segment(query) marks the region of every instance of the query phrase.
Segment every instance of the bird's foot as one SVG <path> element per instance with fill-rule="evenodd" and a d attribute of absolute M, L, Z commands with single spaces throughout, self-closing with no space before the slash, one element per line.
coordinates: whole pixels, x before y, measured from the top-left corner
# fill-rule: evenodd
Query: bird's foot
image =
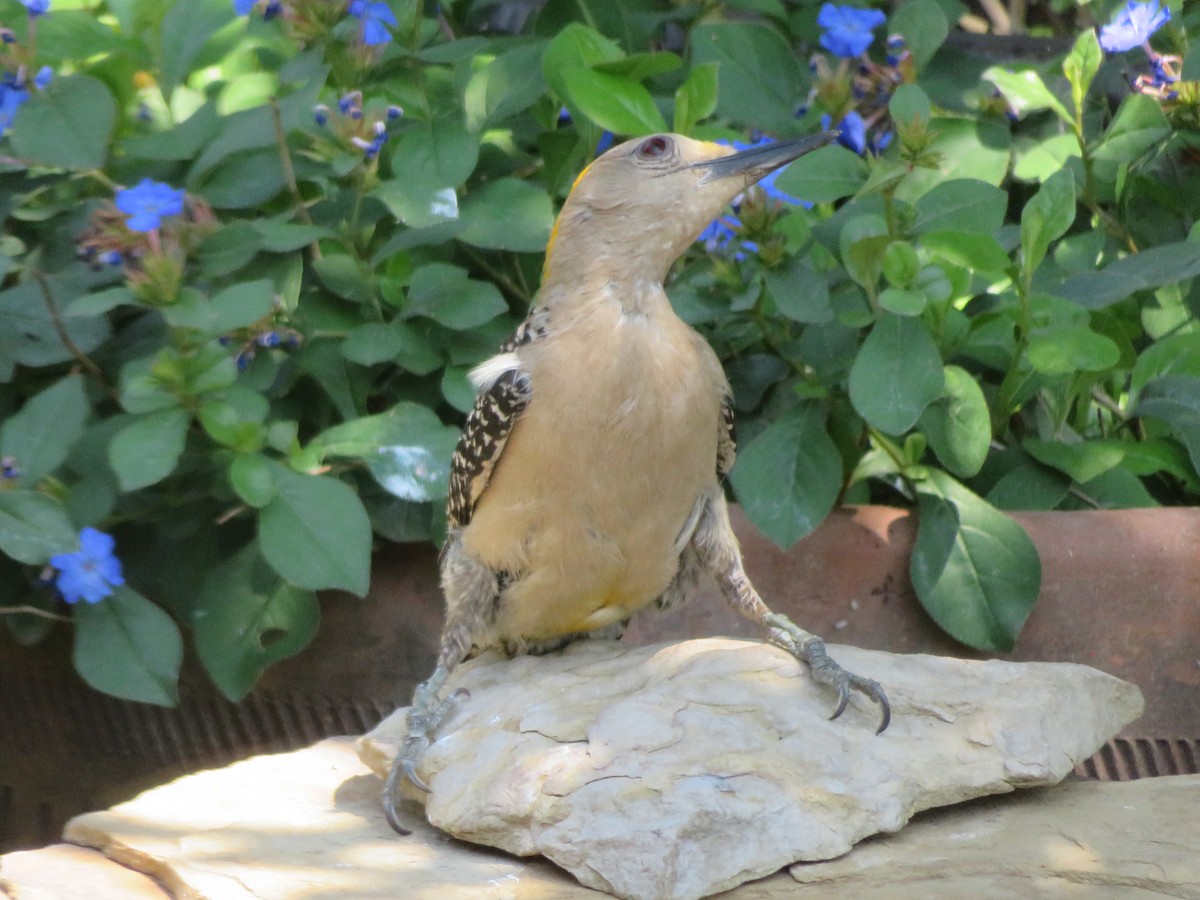
<path fill-rule="evenodd" d="M 847 707 L 851 690 L 858 690 L 880 705 L 882 712 L 881 722 L 876 734 L 881 733 L 890 725 L 891 714 L 890 705 L 885 692 L 879 683 L 848 671 L 828 656 L 822 639 L 799 628 L 787 617 L 781 614 L 771 613 L 762 620 L 771 631 L 771 641 L 808 664 L 814 679 L 837 689 L 840 698 L 831 719 L 839 717 Z"/>
<path fill-rule="evenodd" d="M 445 678 L 444 673 L 436 672 L 434 676 L 417 687 L 412 705 L 407 716 L 407 731 L 402 745 L 392 763 L 385 786 L 383 800 L 385 815 L 390 826 L 400 835 L 409 835 L 413 830 L 401 822 L 397 809 L 402 785 L 406 780 L 421 791 L 428 793 L 429 788 L 417 773 L 416 769 L 429 746 L 432 734 L 458 703 L 470 696 L 465 688 L 458 689 L 439 702 L 436 694 Z"/>

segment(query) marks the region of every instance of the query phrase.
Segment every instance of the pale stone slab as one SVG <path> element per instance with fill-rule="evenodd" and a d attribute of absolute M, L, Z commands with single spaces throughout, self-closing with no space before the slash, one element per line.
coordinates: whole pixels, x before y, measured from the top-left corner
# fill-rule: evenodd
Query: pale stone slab
<path fill-rule="evenodd" d="M 169 895 L 147 876 L 124 867 L 92 849 L 60 844 L 34 850 L 13 852 L 0 856 L 0 897 L 8 897 L 14 900 L 168 900 Z"/>
<path fill-rule="evenodd" d="M 465 686 L 472 694 L 447 721 L 420 770 L 431 789 L 426 810 L 429 821 L 453 835 L 522 855 L 543 854 L 591 886 L 628 898 L 695 898 L 722 891 L 797 861 L 837 858 L 869 834 L 897 831 L 919 810 L 1022 787 L 1056 783 L 1142 710 L 1138 688 L 1088 667 L 1068 664 L 984 662 L 830 647 L 831 655 L 847 668 L 881 681 L 893 702 L 893 725 L 882 737 L 874 734 L 879 709 L 858 695 L 840 720 L 827 720 L 834 699 L 792 656 L 760 642 L 709 639 L 638 648 L 607 642 L 580 642 L 559 655 L 499 660 L 487 656 L 458 670 L 446 690 Z M 361 741 L 360 755 L 376 772 L 384 773 L 404 731 L 404 715 L 398 712 Z"/>
<path fill-rule="evenodd" d="M 859 845 L 852 853 L 833 861 L 795 865 L 790 873 L 819 897 L 867 897 L 871 900 L 920 900 L 927 897 L 1032 898 L 1200 898 L 1200 774 L 1115 783 L 1075 781 L 1053 788 L 1024 792 L 1021 797 L 987 798 L 921 815 L 899 834 L 881 835 Z"/>
<path fill-rule="evenodd" d="M 543 860 L 522 860 L 463 844 L 427 826 L 403 840 L 387 827 L 379 807 L 380 781 L 357 760 L 350 738 L 333 738 L 297 752 L 251 758 L 228 767 L 187 776 L 106 811 L 84 814 L 69 821 L 64 834 L 66 840 L 100 849 L 111 858 L 158 879 L 176 900 L 368 900 L 373 897 L 436 900 L 458 897 L 497 900 L 580 900 L 599 896 Z"/>

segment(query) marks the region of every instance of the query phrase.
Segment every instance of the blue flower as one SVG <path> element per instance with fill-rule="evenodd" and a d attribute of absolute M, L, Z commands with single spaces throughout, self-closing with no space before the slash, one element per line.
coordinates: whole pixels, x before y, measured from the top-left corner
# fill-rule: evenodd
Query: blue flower
<path fill-rule="evenodd" d="M 112 594 L 112 587 L 125 584 L 121 564 L 114 554 L 115 541 L 110 535 L 87 526 L 80 533 L 80 551 L 58 554 L 50 558 L 50 565 L 59 571 L 54 584 L 66 602 L 75 603 L 82 599 L 91 605 Z"/>
<path fill-rule="evenodd" d="M 397 26 L 398 20 L 386 2 L 368 2 L 368 0 L 353 0 L 350 5 L 349 13 L 362 21 L 362 35 L 363 43 L 367 45 L 377 45 L 391 42 L 392 36 L 386 26 Z"/>
<path fill-rule="evenodd" d="M 886 15 L 881 11 L 824 3 L 818 15 L 817 24 L 825 29 L 819 39 L 821 46 L 838 56 L 848 58 L 856 57 L 864 53 L 873 41 L 872 30 L 886 22 Z"/>
<path fill-rule="evenodd" d="M 29 16 L 35 18 L 44 14 L 49 10 L 50 4 L 50 0 L 19 0 L 22 5 L 26 7 Z"/>
<path fill-rule="evenodd" d="M 185 192 L 144 177 L 135 187 L 118 191 L 115 200 L 117 208 L 129 216 L 126 223 L 131 230 L 139 232 L 149 232 L 158 228 L 163 216 L 179 214 L 183 213 Z"/>
<path fill-rule="evenodd" d="M 11 127 L 17 110 L 29 97 L 29 92 L 19 85 L 12 76 L 7 74 L 0 81 L 0 136 Z"/>
<path fill-rule="evenodd" d="M 269 0 L 264 10 L 263 15 L 264 21 L 269 21 L 283 13 L 283 8 L 282 3 L 277 0 Z"/>
<path fill-rule="evenodd" d="M 233 0 L 233 5 L 234 11 L 237 16 L 248 16 L 253 10 L 258 0 Z"/>
<path fill-rule="evenodd" d="M 1115 19 L 1100 30 L 1099 43 L 1104 50 L 1110 52 L 1124 52 L 1147 42 L 1152 34 L 1170 19 L 1170 11 L 1165 7 L 1160 7 L 1158 0 L 1144 3 L 1129 1 L 1124 9 L 1120 10 Z"/>
<path fill-rule="evenodd" d="M 32 80 L 35 86 L 40 90 L 44 90 L 49 84 L 53 77 L 53 69 L 48 65 L 42 67 L 34 76 Z"/>
<path fill-rule="evenodd" d="M 697 239 L 709 253 L 725 249 L 736 237 L 735 227 L 740 227 L 740 221 L 733 216 L 724 216 L 713 220 L 700 234 Z"/>
<path fill-rule="evenodd" d="M 863 155 L 867 148 L 866 123 L 858 112 L 850 110 L 837 125 L 839 132 L 838 142 L 859 155 Z M 823 115 L 821 119 L 822 128 L 828 130 L 831 126 L 831 118 L 827 115 Z M 877 149 L 882 150 L 890 141 L 890 137 L 883 141 Z"/>
<path fill-rule="evenodd" d="M 11 456 L 0 457 L 0 477 L 7 480 L 15 479 L 20 477 L 20 470 L 17 459 Z"/>

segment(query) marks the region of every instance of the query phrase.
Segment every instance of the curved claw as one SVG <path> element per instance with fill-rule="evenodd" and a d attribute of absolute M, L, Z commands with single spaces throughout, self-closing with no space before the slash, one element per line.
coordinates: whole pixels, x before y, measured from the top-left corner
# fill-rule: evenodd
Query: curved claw
<path fill-rule="evenodd" d="M 847 707 L 850 696 L 850 690 L 847 682 L 843 682 L 838 685 L 839 701 L 835 710 L 829 718 L 833 720 L 841 716 Z"/>
<path fill-rule="evenodd" d="M 383 794 L 383 807 L 386 819 L 390 827 L 401 836 L 408 836 L 412 834 L 412 829 L 401 823 L 396 807 L 398 799 L 399 777 L 402 772 L 402 767 L 398 765 L 394 761 L 388 776 Z"/>
<path fill-rule="evenodd" d="M 873 682 L 874 690 L 869 693 L 872 698 L 879 703 L 882 709 L 882 714 L 881 723 L 876 732 L 877 735 L 883 733 L 888 727 L 891 721 L 891 708 L 887 697 L 881 686 Z"/>
<path fill-rule="evenodd" d="M 412 760 L 406 759 L 402 762 L 401 769 L 404 775 L 416 788 L 425 793 L 429 793 L 430 789 L 417 774 L 415 764 Z"/>

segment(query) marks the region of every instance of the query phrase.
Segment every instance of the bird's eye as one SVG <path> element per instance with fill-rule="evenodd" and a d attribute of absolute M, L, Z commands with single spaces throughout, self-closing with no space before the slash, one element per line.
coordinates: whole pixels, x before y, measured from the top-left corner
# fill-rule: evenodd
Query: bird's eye
<path fill-rule="evenodd" d="M 667 151 L 669 147 L 668 141 L 665 137 L 659 136 L 654 136 L 646 140 L 638 146 L 636 153 L 639 159 L 649 160 L 661 158 Z"/>

